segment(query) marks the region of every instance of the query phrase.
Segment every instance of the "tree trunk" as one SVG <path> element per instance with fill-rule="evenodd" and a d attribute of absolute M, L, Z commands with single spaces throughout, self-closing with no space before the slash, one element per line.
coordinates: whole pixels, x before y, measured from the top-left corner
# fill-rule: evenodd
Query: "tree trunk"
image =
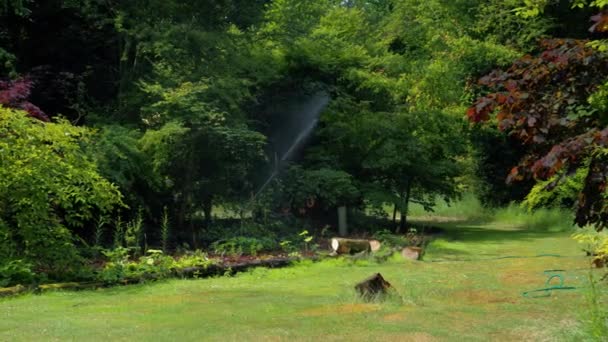
<path fill-rule="evenodd" d="M 189 223 L 188 221 L 188 211 L 191 207 L 190 202 L 191 204 L 191 197 L 190 193 L 182 193 L 181 204 L 180 202 L 177 217 L 177 229 L 185 233 L 187 232 L 187 228 L 189 228 L 192 235 L 192 239 L 193 245 L 195 242 L 195 234 L 191 220 L 191 218 Z"/>
<path fill-rule="evenodd" d="M 207 196 L 203 201 L 204 222 L 204 226 L 206 229 L 210 227 L 212 220 L 212 206 L 213 200 L 212 196 Z"/>
<path fill-rule="evenodd" d="M 196 227 L 193 220 L 192 215 L 189 220 L 189 226 L 192 236 L 192 247 L 194 250 L 198 249 L 198 237 Z"/>
<path fill-rule="evenodd" d="M 407 217 L 409 208 L 409 204 L 411 191 L 411 180 L 408 180 L 406 187 L 405 193 L 402 197 L 402 208 L 401 213 L 400 224 L 397 231 L 395 232 L 400 233 L 406 231 L 407 225 Z"/>
<path fill-rule="evenodd" d="M 393 228 L 395 229 L 396 225 L 396 219 L 397 211 L 398 207 L 397 204 L 394 204 L 394 208 L 393 212 L 392 221 Z"/>

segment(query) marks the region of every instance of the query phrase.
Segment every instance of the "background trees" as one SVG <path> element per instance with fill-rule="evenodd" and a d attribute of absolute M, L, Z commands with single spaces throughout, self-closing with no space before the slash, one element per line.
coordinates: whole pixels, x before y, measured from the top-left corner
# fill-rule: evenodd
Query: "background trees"
<path fill-rule="evenodd" d="M 321 225 L 332 223 L 335 206 L 346 205 L 362 214 L 373 208 L 384 215 L 394 214 L 394 226 L 405 230 L 409 203 L 419 203 L 431 210 L 437 198 L 455 199 L 464 191 L 475 191 L 491 204 L 523 199 L 535 183 L 533 177 L 513 188 L 503 182 L 515 162 L 523 160 L 512 179 L 531 174 L 544 182 L 534 188 L 527 202 L 542 206 L 554 197 L 573 206 L 577 188 L 568 179 L 581 179 L 581 170 L 590 169 L 580 201 L 579 223 L 603 221 L 602 180 L 605 97 L 603 43 L 595 40 L 594 49 L 577 40 L 587 34 L 586 18 L 593 12 L 587 7 L 574 11 L 564 2 L 545 2 L 523 7 L 519 1 L 477 0 L 442 1 L 220 0 L 202 2 L 174 1 L 57 0 L 41 2 L 4 0 L 0 4 L 0 105 L 27 110 L 31 116 L 51 122 L 48 127 L 68 127 L 91 139 L 71 141 L 78 149 L 94 182 L 117 185 L 125 205 L 110 215 L 128 221 L 142 216 L 144 233 L 153 241 L 161 237 L 155 228 L 165 207 L 173 222 L 175 242 L 197 245 L 213 231 L 214 212 L 236 206 L 244 218 L 255 206 L 253 197 L 272 173 L 278 174 L 260 197 L 274 199 L 263 210 L 310 219 Z M 323 93 L 322 113 L 301 120 L 293 106 Z M 277 162 L 304 127 L 315 126 L 311 137 L 287 160 Z M 462 120 L 468 107 L 479 98 L 468 114 L 473 121 L 487 120 L 498 110 L 497 123 L 503 130 L 472 127 Z M 98 209 L 83 213 L 83 241 L 91 243 L 92 217 L 101 214 Z M 592 38 L 601 38 L 606 18 L 596 15 Z M 46 129 L 43 123 L 22 119 L 19 128 Z M 569 184 L 559 196 L 550 195 L 560 184 Z M 539 48 L 536 41 L 554 35 Z M 474 81 L 488 72 L 481 85 Z"/>

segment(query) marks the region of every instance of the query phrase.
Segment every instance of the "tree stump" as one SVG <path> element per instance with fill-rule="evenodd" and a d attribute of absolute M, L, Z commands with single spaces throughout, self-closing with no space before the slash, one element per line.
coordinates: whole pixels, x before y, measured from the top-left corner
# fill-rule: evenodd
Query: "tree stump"
<path fill-rule="evenodd" d="M 418 247 L 413 247 L 409 246 L 402 249 L 401 254 L 405 259 L 415 260 L 419 260 L 421 256 L 423 251 L 422 248 Z"/>
<path fill-rule="evenodd" d="M 361 239 L 332 238 L 330 244 L 332 249 L 335 254 L 356 254 L 362 252 L 368 252 L 372 251 L 372 247 L 370 241 Z M 379 248 L 379 243 L 377 240 L 374 244 L 373 248 Z"/>
<path fill-rule="evenodd" d="M 356 290 L 363 299 L 367 301 L 374 299 L 386 294 L 389 288 L 391 288 L 391 284 L 384 279 L 380 273 L 377 273 L 357 284 L 355 287 Z"/>

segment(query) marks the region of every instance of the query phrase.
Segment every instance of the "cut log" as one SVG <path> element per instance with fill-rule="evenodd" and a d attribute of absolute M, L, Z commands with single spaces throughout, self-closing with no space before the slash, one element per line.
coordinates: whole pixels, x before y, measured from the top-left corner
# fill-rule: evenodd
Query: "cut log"
<path fill-rule="evenodd" d="M 367 252 L 371 251 L 370 241 L 366 240 L 355 239 L 337 238 L 331 238 L 331 247 L 334 252 L 338 254 L 356 254 L 362 252 Z"/>
<path fill-rule="evenodd" d="M 376 252 L 381 249 L 381 245 L 380 241 L 376 240 L 371 240 L 369 241 L 371 252 Z"/>
<path fill-rule="evenodd" d="M 384 279 L 380 273 L 377 273 L 359 283 L 355 287 L 355 289 L 364 300 L 371 300 L 383 295 L 387 293 L 388 289 L 391 288 L 391 284 Z"/>
<path fill-rule="evenodd" d="M 6 288 L 0 288 L 0 297 L 9 296 L 13 296 L 25 292 L 29 289 L 24 286 L 20 285 L 15 285 L 17 286 Z"/>
<path fill-rule="evenodd" d="M 409 246 L 402 249 L 401 254 L 405 259 L 414 260 L 419 260 L 421 256 L 423 251 L 421 247 L 415 247 Z"/>
<path fill-rule="evenodd" d="M 68 283 L 63 283 L 47 284 L 39 285 L 36 292 L 43 292 L 55 290 L 78 290 L 93 289 L 97 288 L 104 287 L 105 284 L 101 282 L 87 282 L 81 283 L 72 282 Z"/>

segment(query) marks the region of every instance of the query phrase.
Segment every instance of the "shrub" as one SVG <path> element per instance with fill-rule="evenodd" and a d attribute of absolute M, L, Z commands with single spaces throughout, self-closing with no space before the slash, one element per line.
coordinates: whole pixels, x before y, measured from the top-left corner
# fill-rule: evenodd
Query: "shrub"
<path fill-rule="evenodd" d="M 407 246 L 411 244 L 410 240 L 404 235 L 397 235 L 392 233 L 388 230 L 382 230 L 374 233 L 374 238 L 380 241 L 383 249 L 386 248 L 392 248 L 403 247 Z"/>
<path fill-rule="evenodd" d="M 170 276 L 175 265 L 175 261 L 172 257 L 164 255 L 162 251 L 158 250 L 148 250 L 146 254 L 138 259 L 133 261 L 129 261 L 129 249 L 122 247 L 111 250 L 104 251 L 104 255 L 108 256 L 109 261 L 100 273 L 99 278 L 103 281 L 109 283 L 117 283 L 128 279 L 131 280 L 159 279 L 166 278 Z"/>
<path fill-rule="evenodd" d="M 13 260 L 2 266 L 0 266 L 0 287 L 12 286 L 19 284 L 30 284 L 34 282 L 37 278 L 35 274 L 32 270 L 32 265 L 22 260 Z"/>
<path fill-rule="evenodd" d="M 110 283 L 114 283 L 124 279 L 125 275 L 125 268 L 129 260 L 128 255 L 128 249 L 123 247 L 119 247 L 114 249 L 110 250 L 103 251 L 103 253 L 109 260 L 105 265 L 103 269 L 100 273 L 99 278 L 104 281 Z"/>
<path fill-rule="evenodd" d="M 289 236 L 285 239 L 279 242 L 279 246 L 283 251 L 287 253 L 291 256 L 301 256 L 300 251 L 311 252 L 315 252 L 319 249 L 319 245 L 313 242 L 314 238 L 306 229 L 297 234 L 293 234 Z"/>
<path fill-rule="evenodd" d="M 152 249 L 147 251 L 145 256 L 140 257 L 138 261 L 131 263 L 127 266 L 128 274 L 131 277 L 159 279 L 166 278 L 170 276 L 175 265 L 175 260 L 170 256 L 165 255 L 161 250 L 154 250 Z"/>
<path fill-rule="evenodd" d="M 216 254 L 233 256 L 250 255 L 255 256 L 262 251 L 270 251 L 278 246 L 274 240 L 267 238 L 258 238 L 238 236 L 240 237 L 229 238 L 229 239 L 217 241 L 211 246 Z"/>
<path fill-rule="evenodd" d="M 608 233 L 604 232 L 598 232 L 590 227 L 586 227 L 583 230 L 572 235 L 573 239 L 583 245 L 583 250 L 589 255 L 593 256 L 593 263 L 597 266 L 605 266 L 608 262 Z"/>
<path fill-rule="evenodd" d="M 177 260 L 173 266 L 178 269 L 189 267 L 205 267 L 205 268 L 214 263 L 214 261 L 210 259 L 206 253 L 200 250 L 196 250 L 196 251 L 188 253 Z"/>
<path fill-rule="evenodd" d="M 126 224 L 126 230 L 124 234 L 124 238 L 126 246 L 138 254 L 141 247 L 141 241 L 143 233 L 143 219 L 142 214 L 140 209 L 137 214 L 135 218 Z"/>
<path fill-rule="evenodd" d="M 30 118 L 23 112 L 0 108 L 0 243 L 5 250 L 0 254 L 10 254 L 13 259 L 21 259 L 32 264 L 34 268 L 57 275 L 75 272 L 81 266 L 79 253 L 74 243 L 74 238 L 70 228 L 80 227 L 86 222 L 92 219 L 94 214 L 108 212 L 121 203 L 121 196 L 116 187 L 101 177 L 98 173 L 95 163 L 90 160 L 82 150 L 82 145 L 88 143 L 89 131 L 83 128 L 78 128 L 63 119 L 53 123 L 46 123 Z"/>

